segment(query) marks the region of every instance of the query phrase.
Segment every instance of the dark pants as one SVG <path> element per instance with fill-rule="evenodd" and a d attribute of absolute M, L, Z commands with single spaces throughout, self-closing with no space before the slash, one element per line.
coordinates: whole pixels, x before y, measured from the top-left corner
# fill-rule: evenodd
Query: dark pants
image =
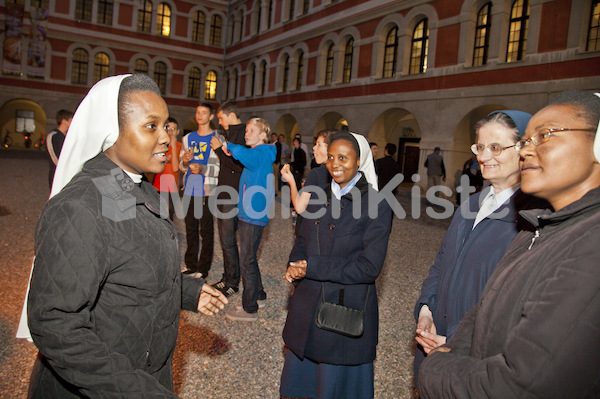
<path fill-rule="evenodd" d="M 239 255 L 236 234 L 238 227 L 238 218 L 237 216 L 229 218 L 218 218 L 217 221 L 219 236 L 223 254 L 224 270 L 223 277 L 223 281 L 226 287 L 238 288 L 240 280 L 240 274 Z M 218 208 L 221 213 L 226 213 L 238 207 L 235 205 L 225 204 L 227 205 L 218 205 Z"/>
<path fill-rule="evenodd" d="M 266 299 L 266 294 L 264 291 L 259 266 L 257 262 L 257 253 L 263 233 L 264 226 L 250 224 L 240 220 L 238 225 L 240 237 L 240 263 L 241 277 L 243 286 L 242 303 L 243 309 L 249 313 L 254 313 L 258 311 L 258 305 L 257 300 L 261 300 Z"/>
<path fill-rule="evenodd" d="M 187 197 L 190 198 L 189 206 L 185 215 L 187 249 L 185 255 L 185 263 L 189 271 L 202 273 L 204 277 L 207 276 L 211 266 L 213 257 L 214 237 L 214 225 L 213 216 L 208 207 L 208 197 Z M 202 206 L 202 217 L 198 220 L 194 215 L 194 210 L 196 206 Z M 199 232 L 202 239 L 201 252 L 200 250 L 200 243 Z M 201 255 L 198 257 L 199 251 Z"/>

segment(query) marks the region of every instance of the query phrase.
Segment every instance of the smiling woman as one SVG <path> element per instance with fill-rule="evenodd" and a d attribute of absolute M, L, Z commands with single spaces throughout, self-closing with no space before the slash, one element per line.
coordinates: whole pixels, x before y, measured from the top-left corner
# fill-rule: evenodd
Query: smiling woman
<path fill-rule="evenodd" d="M 534 231 L 520 231 L 485 286 L 480 302 L 464 317 L 454 337 L 449 343 L 431 352 L 422 364 L 420 375 L 420 396 L 424 398 L 457 397 L 599 398 L 600 352 L 600 315 L 598 265 L 600 256 L 600 164 L 592 149 L 600 117 L 600 99 L 590 92 L 572 91 L 559 94 L 553 102 L 535 114 L 529 122 L 523 140 L 519 142 L 522 176 L 522 191 L 550 201 L 553 209 L 533 209 L 521 212 L 522 216 L 533 225 Z"/>
<path fill-rule="evenodd" d="M 27 302 L 27 320 L 32 339 L 40 351 L 30 381 L 29 398 L 129 397 L 150 397 L 173 398 L 171 360 L 177 336 L 180 307 L 210 315 L 221 309 L 227 301 L 222 294 L 200 280 L 181 275 L 175 227 L 160 215 L 160 198 L 156 190 L 143 176 L 143 172 L 157 173 L 163 171 L 169 138 L 164 127 L 168 116 L 167 106 L 154 82 L 145 75 L 123 75 L 103 79 L 92 88 L 76 111 L 60 157 L 50 199 L 44 206 L 36 231 L 36 253 Z M 19 331 L 19 337 L 28 337 L 24 328 Z"/>

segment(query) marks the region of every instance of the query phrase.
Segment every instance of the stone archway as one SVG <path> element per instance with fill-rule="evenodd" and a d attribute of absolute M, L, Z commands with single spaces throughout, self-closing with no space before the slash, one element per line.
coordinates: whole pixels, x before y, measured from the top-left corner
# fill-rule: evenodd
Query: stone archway
<path fill-rule="evenodd" d="M 341 114 L 337 112 L 327 112 L 321 116 L 314 126 L 312 137 L 316 136 L 319 131 L 327 129 L 339 131 L 344 130 L 346 131 L 351 130 L 345 117 Z"/>
<path fill-rule="evenodd" d="M 0 141 L 8 143 L 12 147 L 38 149 L 43 149 L 43 146 L 47 129 L 46 124 L 47 120 L 46 113 L 40 105 L 33 101 L 28 99 L 13 99 L 6 102 L 0 109 Z M 25 140 L 27 136 L 30 140 Z"/>

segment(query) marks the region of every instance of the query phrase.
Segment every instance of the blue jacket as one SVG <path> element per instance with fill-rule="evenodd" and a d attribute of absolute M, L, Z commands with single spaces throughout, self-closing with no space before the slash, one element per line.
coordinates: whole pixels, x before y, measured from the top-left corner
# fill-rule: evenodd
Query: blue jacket
<path fill-rule="evenodd" d="M 251 148 L 231 143 L 227 143 L 227 148 L 233 157 L 241 162 L 244 167 L 240 179 L 239 187 L 238 218 L 243 221 L 252 224 L 265 226 L 269 223 L 268 212 L 274 199 L 274 193 L 273 164 L 277 151 L 275 145 L 269 144 L 264 144 Z"/>
<path fill-rule="evenodd" d="M 443 240 L 435 261 L 422 285 L 421 294 L 415 308 L 415 319 L 417 320 L 422 305 L 428 305 L 433 314 L 437 334 L 446 336 L 448 340 L 453 337 L 462 318 L 479 300 L 484 287 L 494 269 L 519 231 L 525 229 L 532 229 L 532 226 L 518 215 L 518 210 L 538 208 L 544 206 L 546 202 L 527 195 L 519 190 L 494 213 L 508 212 L 506 216 L 499 219 L 485 218 L 472 230 L 474 219 L 465 219 L 462 215 L 462 208 L 468 205 L 471 212 L 476 213 L 480 209 L 479 201 L 481 192 L 472 196 L 458 208 Z"/>
<path fill-rule="evenodd" d="M 333 217 L 330 185 L 324 186 L 327 197 L 326 205 L 309 204 L 307 211 L 313 213 L 324 208 L 325 214 L 317 219 L 305 218 L 289 257 L 289 261 L 307 260 L 306 277 L 298 282 L 289 303 L 287 319 L 283 332 L 283 339 L 288 348 L 301 359 L 305 357 L 314 361 L 338 365 L 358 365 L 372 362 L 375 358 L 378 339 L 378 306 L 375 282 L 385 261 L 392 219 L 391 208 L 387 202 L 381 201 L 378 205 L 378 217 L 372 220 L 367 213 L 369 197 L 376 194 L 362 176 L 356 186 L 360 191 L 361 211 L 360 218 L 355 219 L 352 214 L 352 201 L 350 193 L 341 198 L 341 211 L 339 219 Z M 364 321 L 364 334 L 358 338 L 352 338 L 318 328 L 314 323 L 322 299 L 322 282 L 325 282 L 325 301 L 339 303 L 340 289 L 344 290 L 344 306 L 362 310 L 366 306 Z"/>

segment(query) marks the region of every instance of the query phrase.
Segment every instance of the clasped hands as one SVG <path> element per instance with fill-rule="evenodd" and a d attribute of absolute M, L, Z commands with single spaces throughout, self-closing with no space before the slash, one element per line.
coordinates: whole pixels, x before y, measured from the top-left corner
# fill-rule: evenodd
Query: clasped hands
<path fill-rule="evenodd" d="M 290 262 L 285 274 L 283 277 L 286 280 L 291 283 L 296 280 L 303 279 L 306 275 L 307 260 L 300 260 L 298 261 Z"/>
<path fill-rule="evenodd" d="M 449 352 L 450 348 L 440 346 L 446 344 L 446 336 L 438 335 L 436 329 L 431 311 L 427 306 L 423 306 L 420 311 L 416 331 L 417 335 L 415 339 L 423 348 L 426 354 L 429 354 L 436 351 Z"/>

